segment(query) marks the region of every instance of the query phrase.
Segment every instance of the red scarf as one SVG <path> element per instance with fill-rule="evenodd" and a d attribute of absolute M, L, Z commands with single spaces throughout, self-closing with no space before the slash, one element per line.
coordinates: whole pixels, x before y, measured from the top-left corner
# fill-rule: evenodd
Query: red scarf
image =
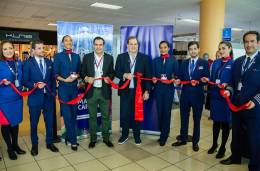
<path fill-rule="evenodd" d="M 70 49 L 66 49 L 65 53 L 66 51 L 66 54 L 70 55 L 68 54 L 72 54 L 72 50 Z"/>
<path fill-rule="evenodd" d="M 166 59 L 170 57 L 170 55 L 168 54 L 163 54 L 160 56 L 164 59 Z"/>
<path fill-rule="evenodd" d="M 228 56 L 220 58 L 222 59 L 222 62 L 226 62 L 232 59 L 232 57 L 231 56 Z"/>

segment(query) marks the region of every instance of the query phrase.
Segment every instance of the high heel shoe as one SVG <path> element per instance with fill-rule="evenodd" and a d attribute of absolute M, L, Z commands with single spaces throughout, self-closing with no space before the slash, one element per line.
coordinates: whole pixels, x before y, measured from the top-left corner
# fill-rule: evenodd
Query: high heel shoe
<path fill-rule="evenodd" d="M 215 145 L 213 144 L 211 148 L 208 150 L 208 154 L 214 154 L 212 153 L 216 152 L 216 150 L 218 146 L 219 145 Z"/>
<path fill-rule="evenodd" d="M 219 149 L 217 154 L 216 157 L 218 159 L 223 158 L 225 154 L 226 149 L 224 148 L 226 147 L 220 147 L 220 149 Z"/>
<path fill-rule="evenodd" d="M 18 154 L 20 155 L 25 154 L 26 154 L 26 151 L 22 150 L 19 146 L 15 146 L 17 147 L 14 147 L 14 151 Z"/>

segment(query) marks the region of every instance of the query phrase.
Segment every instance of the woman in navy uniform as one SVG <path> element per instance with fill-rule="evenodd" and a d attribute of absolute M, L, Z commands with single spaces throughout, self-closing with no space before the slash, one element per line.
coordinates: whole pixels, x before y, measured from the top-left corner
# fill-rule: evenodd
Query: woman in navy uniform
<path fill-rule="evenodd" d="M 216 86 L 211 86 L 210 93 L 210 114 L 211 118 L 213 121 L 213 143 L 212 147 L 208 150 L 208 154 L 213 154 L 216 150 L 218 146 L 217 142 L 220 130 L 221 128 L 222 130 L 222 140 L 221 145 L 216 156 L 216 158 L 222 158 L 224 155 L 226 150 L 225 146 L 229 136 L 231 119 L 231 112 L 226 101 L 220 94 L 220 87 Z M 221 54 L 221 58 L 215 60 L 213 64 L 212 64 L 210 76 L 210 81 L 214 82 L 218 84 L 226 86 L 228 84 L 230 84 L 231 78 L 231 70 L 233 62 L 232 57 L 233 59 L 233 54 L 231 42 L 223 41 L 219 43 L 219 53 Z"/>
<path fill-rule="evenodd" d="M 26 152 L 19 147 L 18 142 L 18 135 L 19 125 L 22 121 L 23 117 L 23 101 L 22 97 L 15 92 L 10 86 L 10 83 L 13 83 L 17 89 L 22 90 L 22 86 L 21 82 L 22 76 L 22 61 L 15 59 L 15 51 L 14 46 L 11 42 L 5 41 L 1 43 L 0 62 L 0 81 L 5 80 L 4 84 L 0 85 L 0 115 L 1 113 L 0 120 L 0 124 L 2 125 L 1 129 L 2 135 L 7 146 L 8 157 L 12 160 L 18 159 L 16 154 L 25 154 Z"/>
<path fill-rule="evenodd" d="M 72 40 L 71 36 L 67 35 L 62 38 L 62 42 L 64 45 L 64 51 L 56 54 L 54 60 L 54 69 L 56 77 L 59 82 L 58 94 L 60 99 L 64 101 L 69 101 L 77 97 L 78 92 L 77 83 L 77 78 L 79 77 L 80 65 L 81 65 L 80 61 L 80 57 L 79 55 L 72 52 Z M 66 136 L 65 143 L 70 142 L 71 144 L 71 149 L 75 151 L 77 150 L 76 126 L 76 116 L 77 118 L 76 112 L 77 106 L 75 105 L 61 104 L 61 113 L 64 119 L 66 131 Z"/>
<path fill-rule="evenodd" d="M 158 141 L 160 145 L 160 146 L 164 146 L 168 138 L 170 129 L 171 113 L 172 105 L 174 96 L 175 88 L 173 83 L 161 82 L 156 81 L 158 80 L 154 80 L 155 93 L 157 108 L 158 117 L 159 121 L 158 121 L 161 134 L 160 133 L 160 137 Z M 154 59 L 153 62 L 153 78 L 159 78 L 163 80 L 170 80 L 174 79 L 174 76 L 176 76 L 178 71 L 178 63 L 176 59 L 172 56 L 171 57 L 168 53 L 169 49 L 170 51 L 169 42 L 165 41 L 161 41 L 159 45 L 161 56 Z"/>

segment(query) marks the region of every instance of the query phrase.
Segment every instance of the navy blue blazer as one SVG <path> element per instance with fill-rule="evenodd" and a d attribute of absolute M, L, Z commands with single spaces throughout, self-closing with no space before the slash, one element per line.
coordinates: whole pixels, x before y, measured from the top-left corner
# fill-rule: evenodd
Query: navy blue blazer
<path fill-rule="evenodd" d="M 57 53 L 54 58 L 54 71 L 56 78 L 59 76 L 65 79 L 70 76 L 72 72 L 76 72 L 78 75 L 80 71 L 81 60 L 80 62 L 80 57 L 78 54 L 74 53 L 71 54 L 71 60 L 72 60 L 71 62 L 68 55 L 64 50 L 63 52 Z M 70 86 L 72 85 L 75 86 L 77 85 L 77 79 L 71 83 L 67 83 L 62 81 L 59 81 L 59 86 L 67 85 Z"/>
<path fill-rule="evenodd" d="M 196 66 L 190 78 L 189 69 L 189 63 L 190 59 L 188 59 L 182 62 L 179 72 L 178 77 L 181 81 L 199 80 L 203 77 L 205 77 L 209 78 L 209 68 L 208 61 L 199 58 L 196 63 Z M 203 83 L 199 83 L 199 85 L 193 86 L 189 84 L 185 85 L 182 86 L 182 95 L 186 94 L 185 95 L 194 97 L 199 96 L 203 98 L 204 96 L 204 91 L 203 87 L 206 85 Z M 196 99 L 197 98 L 193 99 L 196 100 Z"/>
<path fill-rule="evenodd" d="M 248 70 L 242 75 L 242 67 L 243 63 L 246 58 L 246 56 L 239 57 L 239 58 L 235 60 L 232 70 L 231 85 L 234 91 L 234 96 L 233 94 L 232 102 L 236 105 L 241 105 L 246 103 L 251 100 L 257 105 L 260 105 L 259 95 L 260 93 L 260 52 L 257 52 L 259 53 L 255 56 L 255 60 L 254 62 Z M 241 91 L 238 91 L 238 85 L 241 80 L 243 87 L 242 85 Z"/>
<path fill-rule="evenodd" d="M 46 66 L 46 71 L 45 78 L 43 78 L 42 72 L 41 72 L 38 64 L 35 58 L 33 57 L 31 58 L 30 58 L 24 62 L 23 71 L 23 85 L 28 88 L 31 89 L 32 89 L 37 82 L 42 82 L 46 83 L 54 94 L 56 95 L 56 82 L 53 68 L 53 64 L 52 61 L 46 58 L 44 58 L 44 59 Z M 36 89 L 28 98 L 28 106 L 33 106 L 42 105 L 44 101 L 44 89 Z M 47 88 L 46 87 L 46 92 L 48 96 L 52 96 L 51 95 Z"/>
<path fill-rule="evenodd" d="M 165 62 L 165 64 L 163 64 L 163 60 L 165 60 L 161 57 L 158 57 L 153 60 L 153 77 L 159 78 L 159 79 L 161 78 L 161 74 L 166 74 L 167 79 L 170 80 L 174 78 L 178 75 L 178 61 L 172 56 L 168 58 L 167 58 Z M 159 89 L 161 85 L 165 86 L 166 85 L 172 88 L 173 91 L 174 85 L 175 84 L 164 84 L 160 82 L 156 82 L 158 83 L 154 86 L 157 88 L 158 87 Z"/>
<path fill-rule="evenodd" d="M 115 71 L 116 73 L 116 77 L 120 79 L 119 85 L 121 85 L 127 80 L 123 79 L 123 74 L 126 73 L 131 73 L 130 65 L 131 65 L 130 57 L 128 53 L 128 52 L 120 54 L 119 54 L 116 61 Z M 136 57 L 136 61 L 134 70 L 134 74 L 138 73 L 136 72 L 143 74 L 143 76 L 141 77 L 151 78 L 152 74 L 150 60 L 149 62 L 149 57 L 146 55 L 138 52 Z M 148 91 L 152 90 L 151 89 L 151 82 L 149 81 L 143 81 L 142 79 L 142 88 L 143 92 L 147 90 Z M 126 88 L 126 89 L 118 91 L 119 95 L 121 95 L 121 93 L 127 92 L 129 88 Z M 134 78 L 134 87 L 136 87 L 136 78 Z"/>

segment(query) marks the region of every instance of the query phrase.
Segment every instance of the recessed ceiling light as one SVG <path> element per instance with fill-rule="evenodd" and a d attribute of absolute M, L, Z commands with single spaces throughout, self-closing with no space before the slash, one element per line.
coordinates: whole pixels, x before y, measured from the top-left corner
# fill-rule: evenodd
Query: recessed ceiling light
<path fill-rule="evenodd" d="M 55 23 L 48 23 L 48 26 L 57 26 L 57 24 Z"/>
<path fill-rule="evenodd" d="M 178 18 L 178 20 L 191 23 L 199 23 L 201 21 L 192 19 L 184 18 Z"/>
<path fill-rule="evenodd" d="M 90 5 L 92 7 L 104 8 L 108 9 L 117 10 L 122 8 L 124 7 L 110 4 L 100 3 L 97 2 Z"/>
<path fill-rule="evenodd" d="M 243 31 L 243 29 L 239 28 L 232 28 L 232 31 Z"/>

